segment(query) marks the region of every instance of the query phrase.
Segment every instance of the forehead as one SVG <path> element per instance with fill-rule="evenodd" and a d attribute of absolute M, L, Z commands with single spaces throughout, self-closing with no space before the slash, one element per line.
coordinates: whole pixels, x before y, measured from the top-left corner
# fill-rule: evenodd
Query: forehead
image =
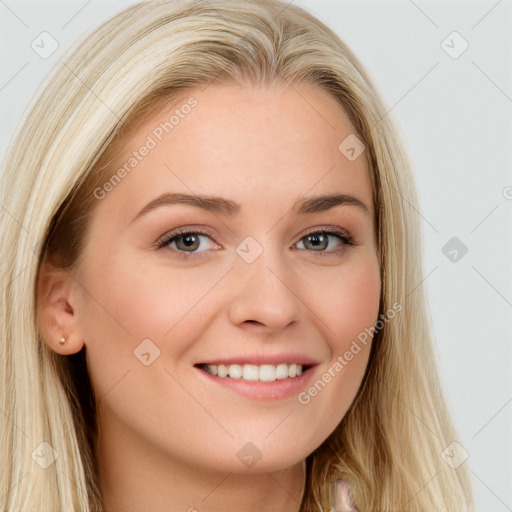
<path fill-rule="evenodd" d="M 293 202 L 300 196 L 338 191 L 356 194 L 372 208 L 370 179 L 364 152 L 357 159 L 349 159 L 343 151 L 346 141 L 356 136 L 354 128 L 343 108 L 336 99 L 320 87 L 308 84 L 297 85 L 279 84 L 243 87 L 237 84 L 211 84 L 204 88 L 197 87 L 182 91 L 179 99 L 161 103 L 133 129 L 115 156 L 111 170 L 112 174 L 124 168 L 122 180 L 108 196 L 106 200 L 116 200 L 128 207 L 150 200 L 163 192 L 180 192 L 218 195 L 235 200 L 241 204 L 254 202 L 256 195 L 265 194 L 269 201 Z"/>

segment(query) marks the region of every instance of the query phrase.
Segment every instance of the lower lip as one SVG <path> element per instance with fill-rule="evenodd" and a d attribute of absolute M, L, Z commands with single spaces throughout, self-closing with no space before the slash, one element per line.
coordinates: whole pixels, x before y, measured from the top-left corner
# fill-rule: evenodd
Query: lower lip
<path fill-rule="evenodd" d="M 230 389 L 247 398 L 258 400 L 271 401 L 283 400 L 295 397 L 305 388 L 312 377 L 314 373 L 314 367 L 311 367 L 302 373 L 300 376 L 267 382 L 257 381 L 248 381 L 233 378 L 213 376 L 204 369 L 196 367 L 197 371 L 211 382 L 220 386 Z"/>

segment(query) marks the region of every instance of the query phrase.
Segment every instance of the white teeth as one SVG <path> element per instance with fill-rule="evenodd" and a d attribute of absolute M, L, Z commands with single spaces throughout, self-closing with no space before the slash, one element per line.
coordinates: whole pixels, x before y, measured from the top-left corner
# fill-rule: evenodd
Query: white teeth
<path fill-rule="evenodd" d="M 288 365 L 284 364 L 281 364 L 276 367 L 276 378 L 277 380 L 281 380 L 286 378 L 289 376 L 288 373 Z"/>
<path fill-rule="evenodd" d="M 259 372 L 258 367 L 259 366 L 247 364 L 243 366 L 243 374 L 242 376 L 243 380 L 251 381 L 255 381 L 259 380 Z"/>
<path fill-rule="evenodd" d="M 291 377 L 296 377 L 297 373 L 297 365 L 295 364 L 290 364 L 288 368 L 288 376 Z"/>
<path fill-rule="evenodd" d="M 235 379 L 240 379 L 252 382 L 256 381 L 269 382 L 297 377 L 303 373 L 303 367 L 299 364 L 291 363 L 293 364 L 264 365 L 243 364 L 245 365 L 234 364 L 226 366 L 221 364 L 219 365 L 208 364 L 203 367 L 206 371 L 212 375 L 224 378 L 228 377 Z"/>
<path fill-rule="evenodd" d="M 276 367 L 272 365 L 262 365 L 261 367 L 260 365 L 259 375 L 259 379 L 260 381 L 269 382 L 276 380 Z"/>
<path fill-rule="evenodd" d="M 242 378 L 243 372 L 242 366 L 235 364 L 233 364 L 229 366 L 229 377 L 237 379 Z"/>

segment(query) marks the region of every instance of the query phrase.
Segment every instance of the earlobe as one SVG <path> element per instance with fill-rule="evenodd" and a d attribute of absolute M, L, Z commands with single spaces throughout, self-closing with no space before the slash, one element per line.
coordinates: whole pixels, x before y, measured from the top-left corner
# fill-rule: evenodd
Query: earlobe
<path fill-rule="evenodd" d="M 83 347 L 84 343 L 78 324 L 74 297 L 73 292 L 75 288 L 72 275 L 66 270 L 57 268 L 45 261 L 41 265 L 39 270 L 37 288 L 37 316 L 42 339 L 53 351 L 63 355 L 78 353 Z"/>

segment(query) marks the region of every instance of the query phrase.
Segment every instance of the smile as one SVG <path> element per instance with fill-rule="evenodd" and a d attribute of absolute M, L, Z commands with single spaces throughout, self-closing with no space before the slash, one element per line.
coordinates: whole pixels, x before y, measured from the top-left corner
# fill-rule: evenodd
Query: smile
<path fill-rule="evenodd" d="M 211 364 L 206 364 L 201 367 L 211 375 L 222 378 L 240 379 L 251 382 L 271 382 L 277 380 L 282 380 L 290 378 L 295 378 L 299 376 L 303 373 L 303 368 L 302 364 L 292 363 L 290 364 L 282 364 L 274 365 L 266 364 L 262 365 L 246 364 L 217 365 Z"/>

